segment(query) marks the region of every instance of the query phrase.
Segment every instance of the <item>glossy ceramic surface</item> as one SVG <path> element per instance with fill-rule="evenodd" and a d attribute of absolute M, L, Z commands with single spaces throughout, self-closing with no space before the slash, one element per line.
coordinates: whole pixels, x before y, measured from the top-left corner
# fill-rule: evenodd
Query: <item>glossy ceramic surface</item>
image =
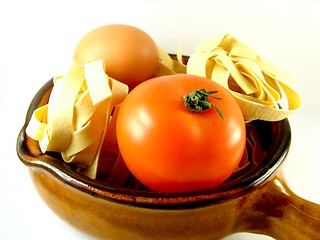
<path fill-rule="evenodd" d="M 103 183 L 86 177 L 74 171 L 66 164 L 61 161 L 53 154 L 42 154 L 36 141 L 29 138 L 25 133 L 25 129 L 33 111 L 38 107 L 47 103 L 52 86 L 52 80 L 49 80 L 39 91 L 34 98 L 27 113 L 26 122 L 18 136 L 17 145 L 17 153 L 22 162 L 28 166 L 32 180 L 41 197 L 56 214 L 69 223 L 85 232 L 103 239 L 218 239 L 236 232 L 251 232 L 265 234 L 278 239 L 319 239 L 320 219 L 320 207 L 296 196 L 286 185 L 279 169 L 286 156 L 290 146 L 291 130 L 287 119 L 279 122 L 268 122 L 256 121 L 254 124 L 263 138 L 264 146 L 268 149 L 263 165 L 257 167 L 235 181 L 230 181 L 210 191 L 178 194 L 162 194 L 148 191 L 132 190 Z"/>

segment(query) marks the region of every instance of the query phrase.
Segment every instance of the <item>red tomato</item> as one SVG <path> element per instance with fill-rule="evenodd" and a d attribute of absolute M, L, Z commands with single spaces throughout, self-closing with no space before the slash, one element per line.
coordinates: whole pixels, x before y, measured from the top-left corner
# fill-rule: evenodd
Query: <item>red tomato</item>
<path fill-rule="evenodd" d="M 245 132 L 245 124 L 241 110 L 231 94 L 220 85 L 210 80 L 197 76 L 182 74 L 155 78 L 138 85 L 125 99 L 120 109 L 117 122 L 116 131 L 120 151 L 127 166 L 134 176 L 150 189 L 161 192 L 186 192 L 210 189 L 225 181 L 236 168 L 244 152 L 246 139 Z M 207 100 L 220 109 L 223 119 L 214 107 L 201 112 L 192 112 L 185 106 L 183 97 L 189 93 L 200 89 L 219 92 L 212 95 L 221 99 L 211 97 Z"/>

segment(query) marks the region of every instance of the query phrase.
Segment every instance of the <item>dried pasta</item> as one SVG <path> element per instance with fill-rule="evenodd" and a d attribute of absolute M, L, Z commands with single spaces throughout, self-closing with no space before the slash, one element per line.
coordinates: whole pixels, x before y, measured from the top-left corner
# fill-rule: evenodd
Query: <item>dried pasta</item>
<path fill-rule="evenodd" d="M 276 121 L 284 119 L 301 107 L 301 100 L 299 94 L 294 88 L 291 76 L 281 69 L 263 59 L 253 50 L 232 36 L 227 34 L 222 37 L 209 40 L 199 45 L 196 50 L 190 57 L 187 64 L 187 73 L 205 77 L 217 82 L 231 92 L 240 106 L 246 121 L 250 121 L 258 119 L 269 121 Z M 287 109 L 279 107 L 279 102 L 286 100 L 288 105 Z"/>
<path fill-rule="evenodd" d="M 58 76 L 54 78 L 54 86 L 50 96 L 48 104 L 35 110 L 26 130 L 28 136 L 38 141 L 42 152 L 53 151 L 60 152 L 62 157 L 65 162 L 75 164 L 86 168 L 86 174 L 94 179 L 95 176 L 103 140 L 107 131 L 114 108 L 123 101 L 128 92 L 128 86 L 112 78 L 105 74 L 102 60 L 93 61 L 82 66 L 74 62 L 71 67 L 66 76 Z"/>

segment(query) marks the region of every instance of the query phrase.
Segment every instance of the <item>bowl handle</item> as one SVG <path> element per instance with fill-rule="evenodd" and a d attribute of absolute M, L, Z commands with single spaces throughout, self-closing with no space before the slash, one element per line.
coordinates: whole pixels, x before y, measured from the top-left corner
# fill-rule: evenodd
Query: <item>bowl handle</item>
<path fill-rule="evenodd" d="M 280 170 L 280 173 L 266 184 L 261 186 L 239 202 L 237 206 L 241 209 L 239 212 L 239 216 L 236 228 L 236 232 L 248 232 L 262 234 L 270 236 L 278 240 L 291 239 L 320 239 L 320 205 L 314 203 L 301 198 L 291 191 L 284 179 L 282 172 Z"/>

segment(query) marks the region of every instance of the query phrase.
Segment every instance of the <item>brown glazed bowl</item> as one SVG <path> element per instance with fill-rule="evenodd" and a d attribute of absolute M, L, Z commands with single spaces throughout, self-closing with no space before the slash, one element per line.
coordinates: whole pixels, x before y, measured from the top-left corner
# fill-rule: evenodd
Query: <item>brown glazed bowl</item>
<path fill-rule="evenodd" d="M 212 190 L 179 194 L 163 194 L 149 191 L 135 190 L 104 184 L 100 181 L 91 179 L 73 170 L 64 162 L 59 160 L 53 155 L 41 153 L 38 143 L 27 136 L 25 130 L 33 111 L 38 107 L 47 103 L 52 86 L 52 80 L 49 80 L 39 91 L 35 96 L 28 111 L 25 123 L 17 139 L 17 153 L 22 162 L 29 167 L 30 174 L 34 185 L 44 202 L 60 217 L 75 227 L 89 234 L 102 239 L 122 239 L 147 240 L 165 239 L 186 240 L 219 239 L 237 232 L 248 232 L 268 235 L 277 239 L 320 239 L 320 206 L 302 199 L 293 193 L 284 182 L 279 169 L 289 150 L 291 135 L 290 125 L 287 119 L 277 122 L 269 122 L 257 121 L 253 123 L 256 127 L 259 134 L 263 136 L 263 143 L 268 149 L 263 165 L 257 167 L 235 181 L 229 181 Z"/>

